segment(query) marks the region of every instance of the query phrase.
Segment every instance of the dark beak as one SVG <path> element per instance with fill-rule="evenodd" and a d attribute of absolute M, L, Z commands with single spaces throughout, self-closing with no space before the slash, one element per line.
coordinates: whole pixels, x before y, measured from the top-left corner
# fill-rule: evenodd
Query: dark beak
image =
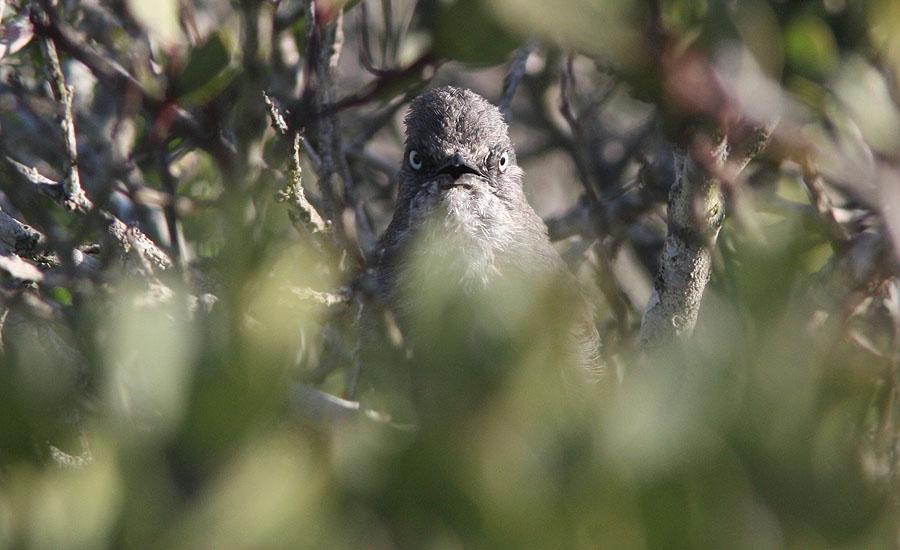
<path fill-rule="evenodd" d="M 454 181 L 464 174 L 472 174 L 480 176 L 485 176 L 479 170 L 465 163 L 459 154 L 455 154 L 451 160 L 437 171 L 435 175 L 439 175 L 446 174 L 451 176 Z"/>

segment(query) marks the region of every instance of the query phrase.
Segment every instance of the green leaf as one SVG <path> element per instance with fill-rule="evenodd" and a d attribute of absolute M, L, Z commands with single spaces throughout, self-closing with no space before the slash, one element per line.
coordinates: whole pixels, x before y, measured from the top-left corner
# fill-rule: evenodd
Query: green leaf
<path fill-rule="evenodd" d="M 51 298 L 61 305 L 66 306 L 72 306 L 72 297 L 71 292 L 67 289 L 63 287 L 53 287 L 50 291 Z"/>
<path fill-rule="evenodd" d="M 829 74 L 836 68 L 838 60 L 837 44 L 830 28 L 822 19 L 812 16 L 803 16 L 791 22 L 785 31 L 785 38 L 786 56 L 791 67 L 800 74 L 809 78 L 816 79 L 823 78 Z"/>
<path fill-rule="evenodd" d="M 506 60 L 510 54 L 522 41 L 497 23 L 493 14 L 487 10 L 479 0 L 456 0 L 456 1 L 441 3 L 436 11 L 434 21 L 434 49 L 438 56 L 473 64 L 495 64 Z"/>
<path fill-rule="evenodd" d="M 187 64 L 175 84 L 175 96 L 188 102 L 203 103 L 209 100 L 224 89 L 237 73 L 237 67 L 232 65 L 232 56 L 225 37 L 222 33 L 218 32 L 213 34 L 201 45 L 191 50 Z"/>
<path fill-rule="evenodd" d="M 598 57 L 606 64 L 610 64 L 619 70 L 636 69 L 645 65 L 649 58 L 642 32 L 646 27 L 649 15 L 645 2 L 635 2 L 631 0 L 557 0 L 553 2 L 542 2 L 535 0 L 485 0 L 479 5 L 509 32 L 522 37 L 535 36 L 546 46 L 553 45 Z M 478 22 L 470 18 L 456 20 L 456 32 L 471 34 L 481 33 Z M 485 32 L 478 37 L 482 42 L 489 42 L 495 38 Z"/>

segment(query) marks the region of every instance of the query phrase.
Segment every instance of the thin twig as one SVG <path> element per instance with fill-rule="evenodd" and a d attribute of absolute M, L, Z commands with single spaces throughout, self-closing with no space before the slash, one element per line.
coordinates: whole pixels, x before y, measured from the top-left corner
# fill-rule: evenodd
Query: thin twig
<path fill-rule="evenodd" d="M 302 418 L 318 426 L 325 427 L 332 427 L 344 423 L 358 421 L 373 422 L 380 425 L 403 431 L 414 431 L 413 426 L 391 422 L 388 416 L 370 409 L 363 408 L 358 401 L 347 400 L 321 391 L 307 384 L 299 384 L 294 391 L 292 398 L 292 405 Z"/>
<path fill-rule="evenodd" d="M 73 109 L 73 101 L 74 95 L 73 88 L 66 83 L 54 41 L 46 36 L 40 40 L 42 51 L 48 64 L 48 72 L 55 98 L 60 104 L 62 108 L 62 114 L 60 124 L 64 139 L 68 164 L 68 176 L 63 182 L 63 188 L 65 195 L 64 205 L 67 209 L 85 212 L 91 209 L 93 205 L 82 190 L 78 166 L 78 154 Z"/>
<path fill-rule="evenodd" d="M 336 292 L 326 292 L 316 291 L 310 288 L 290 288 L 289 291 L 303 302 L 313 303 L 329 307 L 341 306 L 349 304 L 352 295 L 351 290 L 347 287 L 342 287 Z"/>
<path fill-rule="evenodd" d="M 289 215 L 294 224 L 301 232 L 313 235 L 326 233 L 329 229 L 329 225 L 312 204 L 306 198 L 302 182 L 301 151 L 301 136 L 297 132 L 293 142 L 292 165 L 290 169 L 290 180 L 287 186 L 276 194 L 277 201 L 285 202 L 290 206 Z"/>
<path fill-rule="evenodd" d="M 292 124 L 296 127 L 302 127 L 307 120 L 313 120 L 324 116 L 333 115 L 354 107 L 358 107 L 378 98 L 388 90 L 392 89 L 398 84 L 414 81 L 410 86 L 416 86 L 428 81 L 432 78 L 439 63 L 433 53 L 429 51 L 422 55 L 408 66 L 401 69 L 386 71 L 377 79 L 368 85 L 361 91 L 322 105 L 321 109 L 312 112 L 302 113 L 298 111 L 292 119 Z"/>
<path fill-rule="evenodd" d="M 810 201 L 825 224 L 826 230 L 830 239 L 836 246 L 843 247 L 849 243 L 850 237 L 849 232 L 836 218 L 833 204 L 825 188 L 824 180 L 817 170 L 812 159 L 807 158 L 802 167 L 802 181 Z"/>
<path fill-rule="evenodd" d="M 764 151 L 772 137 L 773 133 L 779 122 L 779 118 L 773 118 L 766 125 L 753 128 L 751 138 L 748 143 L 743 145 L 743 156 L 734 163 L 736 173 L 741 173 L 753 159 L 757 157 Z"/>
<path fill-rule="evenodd" d="M 58 49 L 63 50 L 86 66 L 97 79 L 100 85 L 117 94 L 127 93 L 138 100 L 138 104 L 144 107 L 152 118 L 163 109 L 168 109 L 174 118 L 172 129 L 176 133 L 189 137 L 225 166 L 232 166 L 236 159 L 236 149 L 232 143 L 225 138 L 222 132 L 208 130 L 190 113 L 178 105 L 166 102 L 150 93 L 146 87 L 120 64 L 108 55 L 95 50 L 79 32 L 59 20 L 50 0 L 40 0 L 43 11 L 35 10 L 32 14 L 31 21 L 37 34 L 52 40 Z"/>
<path fill-rule="evenodd" d="M 596 206 L 600 203 L 596 190 L 592 174 L 584 157 L 582 150 L 578 145 L 586 143 L 584 132 L 579 120 L 570 101 L 570 94 L 574 89 L 574 75 L 573 70 L 574 54 L 570 53 L 566 59 L 560 79 L 560 111 L 572 131 L 574 145 L 572 155 L 589 204 Z"/>
<path fill-rule="evenodd" d="M 262 93 L 270 118 L 272 127 L 282 135 L 287 135 L 288 127 L 284 118 L 277 106 L 268 94 L 264 90 Z"/>
<path fill-rule="evenodd" d="M 537 44 L 535 40 L 531 39 L 527 43 L 517 50 L 510 65 L 509 71 L 504 79 L 503 86 L 503 91 L 498 106 L 506 121 L 509 122 L 511 118 L 511 104 L 517 88 L 525 74 L 528 59 L 532 53 L 536 48 Z"/>

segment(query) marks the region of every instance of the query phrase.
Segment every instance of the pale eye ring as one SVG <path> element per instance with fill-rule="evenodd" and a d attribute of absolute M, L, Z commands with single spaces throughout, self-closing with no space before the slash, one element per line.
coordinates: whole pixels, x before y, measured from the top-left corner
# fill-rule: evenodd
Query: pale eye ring
<path fill-rule="evenodd" d="M 410 150 L 408 156 L 408 160 L 409 164 L 412 169 L 417 171 L 422 168 L 422 159 L 420 154 L 415 150 Z"/>
<path fill-rule="evenodd" d="M 498 167 L 501 172 L 505 172 L 508 167 L 510 163 L 509 156 L 508 152 L 504 152 L 500 157 L 498 163 Z"/>

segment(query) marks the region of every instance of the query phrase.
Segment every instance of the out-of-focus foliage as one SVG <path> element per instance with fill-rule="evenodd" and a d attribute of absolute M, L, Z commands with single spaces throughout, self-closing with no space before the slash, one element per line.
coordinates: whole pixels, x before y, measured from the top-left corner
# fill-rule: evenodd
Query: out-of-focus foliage
<path fill-rule="evenodd" d="M 900 288 L 896 278 L 900 228 L 900 8 L 895 0 L 712 1 L 462 0 L 57 2 L 0 1 L 0 271 L 0 548 L 195 547 L 224 548 L 646 548 L 891 547 L 898 542 Z M 511 130 L 529 197 L 595 305 L 607 372 L 602 387 L 574 388 L 564 382 L 566 325 L 573 291 L 553 281 L 515 281 L 481 293 L 456 287 L 441 264 L 422 264 L 406 325 L 375 299 L 365 276 L 376 238 L 390 220 L 403 148 L 402 112 L 412 95 L 430 83 L 465 85 L 500 103 L 509 73 Z M 694 336 L 646 353 L 636 338 L 666 235 L 666 203 L 679 153 L 704 158 L 706 144 L 727 133 L 734 159 L 715 174 L 725 192 L 726 222 L 713 248 L 713 271 Z M 78 171 L 93 210 L 66 210 L 59 198 L 72 166 L 46 42 L 54 45 L 73 98 Z M 133 232 L 120 239 L 106 229 L 113 217 L 141 230 L 172 262 L 163 270 Z M 765 153 L 746 154 L 748 129 L 779 121 Z M 320 228 L 287 184 L 294 181 L 326 223 Z M 43 186 L 14 160 L 53 180 Z M 300 165 L 291 148 L 297 131 Z"/>

